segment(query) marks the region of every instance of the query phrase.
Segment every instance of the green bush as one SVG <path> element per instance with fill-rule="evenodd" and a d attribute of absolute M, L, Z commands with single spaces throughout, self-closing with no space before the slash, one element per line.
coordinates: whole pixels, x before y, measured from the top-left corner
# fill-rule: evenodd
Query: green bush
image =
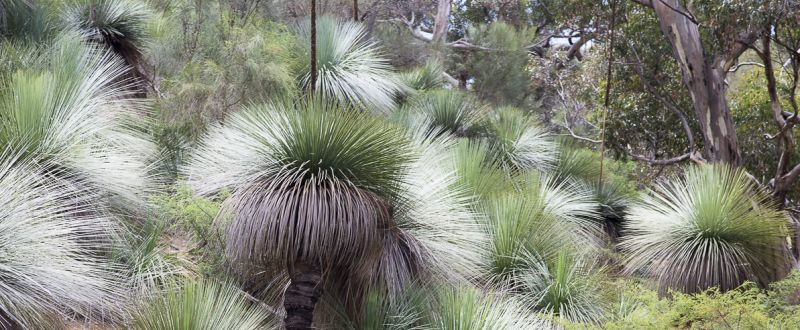
<path fill-rule="evenodd" d="M 174 191 L 160 194 L 153 197 L 153 202 L 167 227 L 164 232 L 174 238 L 188 235 L 188 251 L 182 252 L 188 252 L 197 266 L 196 271 L 201 274 L 218 275 L 225 265 L 224 254 L 224 242 L 222 238 L 222 233 L 219 227 L 213 224 L 214 217 L 219 213 L 222 201 L 227 198 L 228 192 L 223 192 L 212 198 L 205 198 L 196 195 L 187 187 L 178 182 Z"/>
<path fill-rule="evenodd" d="M 716 287 L 693 295 L 673 292 L 669 298 L 659 298 L 657 292 L 640 283 L 635 285 L 626 280 L 618 283 L 618 287 L 623 289 L 615 311 L 603 325 L 590 325 L 582 323 L 572 323 L 564 324 L 565 329 L 709 329 L 795 329 L 800 322 L 800 314 L 796 305 L 800 284 L 800 272 L 796 272 L 782 281 L 773 283 L 767 290 L 759 289 L 753 282 L 747 282 L 738 288 L 722 293 Z"/>

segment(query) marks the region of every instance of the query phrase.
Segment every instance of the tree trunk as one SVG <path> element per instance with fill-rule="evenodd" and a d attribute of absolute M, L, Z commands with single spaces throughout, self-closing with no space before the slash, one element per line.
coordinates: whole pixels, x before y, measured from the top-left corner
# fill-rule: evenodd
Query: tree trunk
<path fill-rule="evenodd" d="M 358 20 L 359 22 L 358 13 L 358 0 L 354 0 L 353 3 L 353 20 L 357 22 Z"/>
<path fill-rule="evenodd" d="M 708 62 L 703 47 L 697 23 L 690 19 L 678 0 L 657 0 L 652 3 L 662 31 L 672 46 L 673 54 L 681 70 L 683 83 L 689 90 L 704 139 L 704 151 L 708 161 L 728 163 L 734 166 L 741 166 L 742 160 L 738 146 L 735 128 L 731 119 L 730 112 L 725 96 L 726 87 L 724 81 L 727 74 L 727 68 L 719 55 L 708 58 L 714 58 L 713 63 Z"/>
<path fill-rule="evenodd" d="M 311 45 L 310 56 L 310 65 L 311 63 L 309 90 L 312 95 L 316 88 L 317 77 L 316 44 L 316 0 L 311 0 L 310 26 L 311 36 L 310 41 Z"/>
<path fill-rule="evenodd" d="M 315 307 L 321 295 L 322 291 L 321 285 L 322 277 L 319 267 L 305 263 L 297 263 L 291 272 L 290 277 L 290 283 L 285 292 L 284 299 L 284 306 L 286 313 L 284 321 L 285 329 L 290 330 L 302 330 L 311 329 L 313 321 Z"/>
<path fill-rule="evenodd" d="M 435 42 L 445 41 L 448 29 L 449 23 L 449 19 L 451 7 L 451 0 L 439 0 L 437 10 L 432 38 L 432 41 Z"/>

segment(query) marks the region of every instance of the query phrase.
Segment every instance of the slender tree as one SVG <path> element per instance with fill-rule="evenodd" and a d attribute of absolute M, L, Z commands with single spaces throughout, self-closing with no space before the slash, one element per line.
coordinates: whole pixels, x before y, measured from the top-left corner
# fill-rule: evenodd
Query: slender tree
<path fill-rule="evenodd" d="M 310 81 L 308 86 L 309 90 L 312 94 L 316 91 L 317 77 L 317 37 L 316 14 L 316 0 L 311 0 L 310 35 Z"/>

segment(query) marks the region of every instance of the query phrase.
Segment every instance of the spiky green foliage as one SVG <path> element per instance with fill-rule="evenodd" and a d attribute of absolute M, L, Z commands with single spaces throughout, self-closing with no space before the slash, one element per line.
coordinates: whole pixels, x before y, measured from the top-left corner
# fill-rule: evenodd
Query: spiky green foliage
<path fill-rule="evenodd" d="M 27 43 L 16 42 L 7 40 L 0 40 L 0 89 L 4 89 L 6 85 L 11 80 L 11 76 L 19 69 L 27 68 L 35 64 L 34 62 L 38 56 L 38 51 L 37 47 Z"/>
<path fill-rule="evenodd" d="M 569 145 L 564 145 L 560 150 L 558 161 L 555 167 L 551 171 L 556 178 L 560 181 L 571 179 L 576 180 L 582 180 L 589 183 L 596 182 L 599 178 L 600 167 L 598 154 L 594 153 L 593 151 Z"/>
<path fill-rule="evenodd" d="M 41 173 L 45 170 L 31 161 L 17 158 L 18 154 L 7 150 L 0 156 L 0 280 L 0 327 L 5 328 L 46 328 L 53 326 L 52 321 L 61 318 L 84 317 L 92 319 L 100 315 L 119 316 L 123 299 L 124 281 L 118 274 L 122 273 L 118 267 L 100 256 L 112 246 L 114 228 L 112 222 L 91 207 L 93 191 L 81 188 L 80 181 L 73 185 L 63 185 Z"/>
<path fill-rule="evenodd" d="M 545 130 L 539 127 L 534 118 L 526 114 L 519 109 L 510 107 L 502 107 L 493 112 L 488 118 L 486 125 L 487 137 L 490 144 L 489 148 L 496 152 L 502 162 L 511 169 L 524 171 L 532 169 L 544 170 L 553 167 L 558 158 L 558 146 Z"/>
<path fill-rule="evenodd" d="M 466 189 L 471 196 L 475 196 L 481 199 L 509 190 L 511 185 L 511 181 L 493 155 L 496 154 L 489 149 L 488 143 L 478 140 L 461 139 L 458 143 L 454 150 L 455 165 L 459 180 L 458 184 Z"/>
<path fill-rule="evenodd" d="M 599 208 L 598 212 L 602 220 L 607 235 L 610 242 L 616 243 L 621 235 L 623 224 L 626 219 L 628 207 L 635 196 L 619 184 L 615 182 L 604 182 L 601 184 L 595 181 L 592 187 Z"/>
<path fill-rule="evenodd" d="M 426 128 L 417 134 L 405 135 L 401 130 L 365 113 L 349 111 L 336 103 L 318 101 L 255 107 L 231 117 L 225 126 L 213 128 L 186 169 L 189 176 L 188 183 L 200 192 L 208 194 L 227 188 L 232 192 L 222 209 L 234 217 L 228 232 L 228 248 L 231 255 L 242 261 L 266 263 L 264 273 L 279 274 L 286 265 L 302 258 L 320 263 L 323 268 L 335 268 L 325 275 L 325 292 L 341 292 L 342 304 L 349 307 L 366 297 L 371 288 L 380 287 L 394 297 L 408 284 L 420 277 L 465 282 L 478 276 L 484 267 L 486 234 L 470 208 L 470 198 L 456 187 L 458 179 L 454 172 L 450 150 L 454 143 L 449 137 L 429 138 Z M 283 290 L 282 284 L 275 283 L 275 287 L 266 291 Z"/>
<path fill-rule="evenodd" d="M 233 193 L 224 206 L 235 216 L 229 230 L 228 250 L 239 260 L 267 258 L 293 262 L 299 259 L 318 260 L 326 265 L 352 265 L 374 254 L 381 242 L 380 231 L 387 227 L 389 219 L 387 199 L 396 195 L 405 164 L 410 158 L 408 144 L 398 130 L 366 114 L 341 108 L 337 103 L 316 100 L 280 103 L 250 108 L 231 117 L 225 125 L 212 128 L 188 167 L 188 183 L 202 193 L 213 193 L 227 188 Z"/>
<path fill-rule="evenodd" d="M 129 284 L 131 300 L 137 300 L 157 290 L 169 281 L 185 273 L 174 256 L 165 252 L 165 245 L 162 241 L 163 224 L 159 223 L 149 222 L 144 227 L 139 235 L 130 234 L 126 241 L 117 248 L 114 255 L 119 263 L 125 266 L 127 271 L 126 276 Z"/>
<path fill-rule="evenodd" d="M 439 88 L 443 85 L 444 82 L 443 77 L 444 71 L 440 63 L 434 61 L 430 61 L 417 68 L 400 74 L 400 79 L 411 89 L 422 92 Z"/>
<path fill-rule="evenodd" d="M 21 149 L 21 159 L 38 161 L 52 171 L 56 177 L 76 178 L 100 192 L 97 197 L 121 197 L 117 199 L 104 198 L 106 206 L 122 205 L 128 210 L 144 204 L 143 195 L 151 189 L 146 159 L 151 155 L 152 144 L 136 130 L 132 120 L 140 115 L 141 105 L 130 100 L 125 86 L 115 82 L 125 71 L 125 67 L 106 52 L 86 46 L 75 37 L 64 36 L 39 58 L 31 61 L 32 65 L 14 73 L 6 89 L 0 92 L 0 147 Z"/>
<path fill-rule="evenodd" d="M 394 96 L 406 88 L 391 70 L 389 63 L 382 55 L 378 46 L 368 38 L 365 28 L 358 22 L 340 20 L 326 15 L 317 19 L 316 52 L 317 78 L 316 91 L 327 97 L 335 98 L 362 107 L 368 107 L 383 111 L 391 110 L 395 105 Z M 297 70 L 302 88 L 307 89 L 310 79 L 310 25 L 307 21 L 296 28 L 302 50 L 297 58 L 301 61 Z"/>
<path fill-rule="evenodd" d="M 448 136 L 431 138 L 419 131 L 412 138 L 416 158 L 409 165 L 402 179 L 401 195 L 394 204 L 393 229 L 386 233 L 379 275 L 371 275 L 379 279 L 378 285 L 389 290 L 391 295 L 397 295 L 412 281 L 422 276 L 427 280 L 461 283 L 477 278 L 485 267 L 488 247 L 488 239 L 478 217 L 472 209 L 472 199 L 465 188 L 459 184 L 460 179 L 453 170 L 454 162 L 452 150 L 455 142 Z"/>
<path fill-rule="evenodd" d="M 360 310 L 354 316 L 349 316 L 342 306 L 338 306 L 329 299 L 323 300 L 322 304 L 332 311 L 330 320 L 319 321 L 321 317 L 317 317 L 318 327 L 336 329 L 393 330 L 419 329 L 423 311 L 422 307 L 430 295 L 429 291 L 422 290 L 418 284 L 408 286 L 401 292 L 392 297 L 386 290 L 375 288 L 369 292 Z"/>
<path fill-rule="evenodd" d="M 38 43 L 50 40 L 54 35 L 55 31 L 52 19 L 47 10 L 41 6 L 42 4 L 37 2 L 18 0 L 5 0 L 0 3 L 0 37 L 16 41 L 21 41 Z"/>
<path fill-rule="evenodd" d="M 447 90 L 435 90 L 421 95 L 414 101 L 410 107 L 410 115 L 419 115 L 428 120 L 431 126 L 431 130 L 437 130 L 442 129 L 445 131 L 458 136 L 467 136 L 475 133 L 477 125 L 480 120 L 485 114 L 485 110 L 474 98 L 469 95 L 459 91 Z"/>
<path fill-rule="evenodd" d="M 141 55 L 140 47 L 146 36 L 146 23 L 150 13 L 147 7 L 143 2 L 135 0 L 82 0 L 64 9 L 64 20 L 69 28 L 75 30 L 88 40 L 106 45 L 132 65 L 137 64 L 128 60 L 138 60 Z"/>
<path fill-rule="evenodd" d="M 594 203 L 590 192 L 579 185 L 558 183 L 551 179 L 532 174 L 528 176 L 523 184 L 526 185 L 521 193 L 508 193 L 494 197 L 483 203 L 483 211 L 488 218 L 488 227 L 492 244 L 491 262 L 489 271 L 492 276 L 501 281 L 508 280 L 516 270 L 526 266 L 525 255 L 532 254 L 546 260 L 552 260 L 562 250 L 590 250 L 595 244 L 597 228 L 595 222 L 586 220 L 596 216 Z"/>
<path fill-rule="evenodd" d="M 631 207 L 621 247 L 627 253 L 626 266 L 628 272 L 640 271 L 657 281 L 662 295 L 671 289 L 689 293 L 700 291 L 718 285 L 722 291 L 733 289 L 748 279 L 763 286 L 785 275 L 790 268 L 789 257 L 784 245 L 787 232 L 787 219 L 784 214 L 776 209 L 767 195 L 754 186 L 744 173 L 727 167 L 710 165 L 687 168 L 685 178 L 672 177 L 668 182 L 657 184 L 650 194 Z"/>
<path fill-rule="evenodd" d="M 461 286 L 463 287 L 444 287 L 436 289 L 432 305 L 424 309 L 423 323 L 425 328 L 456 330 L 504 329 L 543 329 L 552 328 L 550 324 L 538 318 L 521 304 L 508 297 L 498 293 L 487 292 L 471 287 Z"/>
<path fill-rule="evenodd" d="M 584 257 L 563 250 L 558 252 L 557 257 L 548 261 L 533 255 L 526 257 L 527 267 L 515 274 L 516 289 L 520 291 L 525 301 L 539 311 L 574 322 L 597 323 L 604 318 L 610 307 L 602 288 L 601 274 L 602 270 L 594 268 Z"/>
<path fill-rule="evenodd" d="M 279 326 L 278 317 L 261 305 L 251 303 L 239 289 L 230 284 L 216 283 L 209 280 L 203 281 L 187 281 L 179 285 L 175 284 L 168 287 L 164 295 L 155 298 L 148 304 L 142 307 L 134 316 L 133 329 L 150 330 L 212 330 L 221 329 L 242 330 L 271 329 Z"/>

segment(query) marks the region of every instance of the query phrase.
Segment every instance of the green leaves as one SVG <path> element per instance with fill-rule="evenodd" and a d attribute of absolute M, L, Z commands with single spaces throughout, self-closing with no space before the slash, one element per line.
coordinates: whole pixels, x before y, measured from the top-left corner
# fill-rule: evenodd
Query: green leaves
<path fill-rule="evenodd" d="M 78 4 L 65 8 L 64 19 L 68 28 L 73 29 L 78 32 L 85 38 L 92 41 L 105 43 L 116 51 L 122 48 L 127 48 L 143 42 L 145 38 L 146 22 L 150 13 L 147 7 L 143 2 L 132 0 L 82 0 Z"/>
<path fill-rule="evenodd" d="M 0 279 L 0 310 L 3 316 L 0 320 L 0 327 L 11 328 L 16 324 L 25 328 L 47 327 L 60 316 L 76 314 L 88 318 L 104 315 L 109 318 L 120 317 L 123 313 L 119 309 L 124 297 L 125 284 L 120 267 L 104 258 L 103 253 L 111 248 L 116 227 L 109 218 L 95 210 L 91 204 L 96 192 L 84 188 L 87 184 L 76 179 L 67 185 L 41 174 L 42 168 L 29 159 L 19 158 L 19 154 L 6 150 L 0 154 Z"/>
<path fill-rule="evenodd" d="M 205 194 L 229 188 L 233 194 L 223 207 L 235 215 L 228 232 L 228 251 L 237 259 L 243 261 L 262 258 L 283 260 L 290 263 L 300 259 L 318 260 L 324 266 L 358 267 L 363 260 L 369 262 L 379 249 L 381 231 L 389 225 L 389 201 L 397 196 L 401 177 L 411 156 L 409 147 L 402 134 L 396 129 L 367 114 L 343 108 L 336 102 L 313 100 L 253 107 L 232 117 L 226 125 L 213 128 L 188 166 L 189 184 Z"/>
<path fill-rule="evenodd" d="M 262 305 L 249 303 L 243 292 L 231 284 L 227 283 L 216 283 L 209 280 L 203 281 L 187 281 L 183 283 L 178 283 L 168 286 L 164 295 L 156 297 L 140 309 L 134 317 L 133 328 L 144 330 L 212 330 L 216 329 L 249 330 L 272 328 L 279 326 L 279 317 L 267 310 Z"/>
<path fill-rule="evenodd" d="M 448 90 L 436 90 L 420 95 L 410 106 L 410 114 L 420 116 L 429 121 L 430 128 L 433 133 L 440 130 L 459 136 L 466 136 L 474 134 L 479 122 L 485 114 L 485 109 L 471 96 L 458 91 Z"/>
<path fill-rule="evenodd" d="M 340 20 L 326 15 L 317 20 L 317 59 L 317 92 L 326 97 L 333 98 L 357 106 L 386 111 L 391 110 L 395 104 L 394 96 L 406 88 L 393 73 L 387 59 L 382 56 L 377 45 L 368 39 L 365 29 L 360 23 Z M 302 51 L 298 56 L 299 65 L 297 70 L 302 88 L 306 90 L 310 79 L 310 24 L 305 22 L 296 27 Z"/>
<path fill-rule="evenodd" d="M 628 272 L 642 271 L 658 281 L 662 295 L 670 289 L 691 293 L 718 285 L 722 291 L 733 289 L 748 279 L 763 286 L 785 275 L 789 269 L 789 256 L 783 241 L 786 236 L 787 218 L 773 206 L 766 194 L 758 190 L 743 172 L 720 166 L 701 166 L 687 169 L 686 178 L 674 177 L 668 182 L 657 185 L 652 194 L 630 208 L 629 223 L 625 227 L 626 236 L 620 246 L 628 254 L 626 265 Z"/>

